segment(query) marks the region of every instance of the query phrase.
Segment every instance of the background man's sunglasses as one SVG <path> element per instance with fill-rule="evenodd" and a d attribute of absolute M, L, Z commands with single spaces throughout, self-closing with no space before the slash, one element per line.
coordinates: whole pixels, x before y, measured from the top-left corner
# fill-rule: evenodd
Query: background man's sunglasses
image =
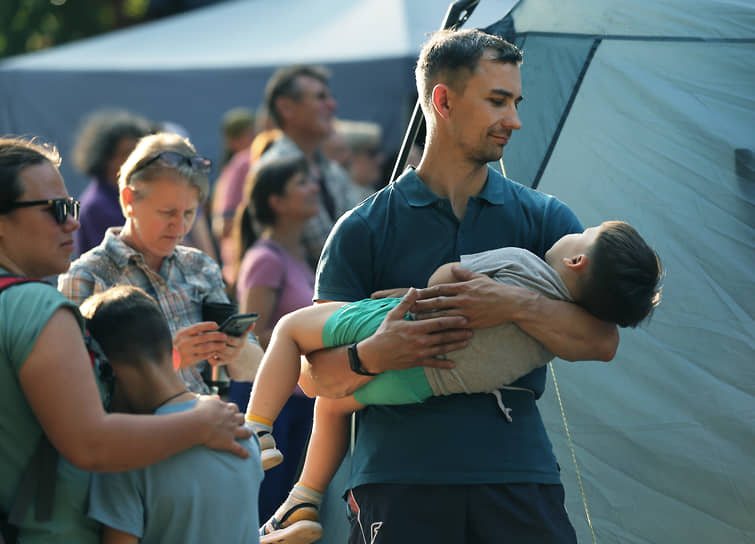
<path fill-rule="evenodd" d="M 199 156 L 188 157 L 173 151 L 164 151 L 148 160 L 134 169 L 131 175 L 145 168 L 154 162 L 159 160 L 165 165 L 174 168 L 176 168 L 182 164 L 187 164 L 193 169 L 205 174 L 210 172 L 212 163 L 209 159 Z"/>
<path fill-rule="evenodd" d="M 72 197 L 67 198 L 43 200 L 25 201 L 19 201 L 11 203 L 7 208 L 0 213 L 6 213 L 13 210 L 13 209 L 45 205 L 49 206 L 48 210 L 53 216 L 58 224 L 62 225 L 66 222 L 68 215 L 72 216 L 74 220 L 79 220 L 80 202 Z"/>

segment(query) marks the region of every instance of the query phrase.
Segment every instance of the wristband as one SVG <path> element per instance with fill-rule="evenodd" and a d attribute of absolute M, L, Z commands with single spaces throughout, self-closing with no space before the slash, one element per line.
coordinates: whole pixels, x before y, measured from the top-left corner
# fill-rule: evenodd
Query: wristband
<path fill-rule="evenodd" d="M 360 359 L 357 350 L 357 345 L 358 344 L 354 343 L 348 346 L 348 352 L 350 368 L 353 372 L 360 375 L 371 376 L 375 376 L 378 374 L 370 372 L 365 368 Z"/>

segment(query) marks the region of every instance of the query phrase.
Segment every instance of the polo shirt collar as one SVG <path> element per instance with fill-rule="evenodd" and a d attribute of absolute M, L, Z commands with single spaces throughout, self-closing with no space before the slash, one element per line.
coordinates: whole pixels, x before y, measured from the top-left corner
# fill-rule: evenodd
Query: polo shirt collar
<path fill-rule="evenodd" d="M 414 168 L 410 167 L 401 178 L 397 181 L 405 195 L 409 204 L 414 207 L 422 207 L 427 206 L 444 199 L 431 191 L 421 180 L 417 175 Z M 507 188 L 507 184 L 512 182 L 488 166 L 488 177 L 482 191 L 474 198 L 479 198 L 488 202 L 494 205 L 500 205 L 504 204 Z"/>

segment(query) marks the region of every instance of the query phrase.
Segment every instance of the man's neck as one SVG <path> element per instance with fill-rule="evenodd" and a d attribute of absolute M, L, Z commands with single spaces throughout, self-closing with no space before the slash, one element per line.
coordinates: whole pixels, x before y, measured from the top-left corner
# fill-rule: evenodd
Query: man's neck
<path fill-rule="evenodd" d="M 319 138 L 313 138 L 306 135 L 284 131 L 284 133 L 288 138 L 294 142 L 308 160 L 309 161 L 313 160 L 315 154 L 322 144 L 322 140 Z"/>
<path fill-rule="evenodd" d="M 445 147 L 428 145 L 416 172 L 425 185 L 438 196 L 449 199 L 455 214 L 459 220 L 463 219 L 469 198 L 480 193 L 483 188 L 488 176 L 488 169 L 486 164 L 471 163 L 456 156 L 450 156 Z"/>

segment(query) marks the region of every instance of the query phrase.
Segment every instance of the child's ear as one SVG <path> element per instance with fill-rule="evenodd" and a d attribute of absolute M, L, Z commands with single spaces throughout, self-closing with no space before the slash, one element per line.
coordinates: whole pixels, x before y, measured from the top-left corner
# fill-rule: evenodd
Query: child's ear
<path fill-rule="evenodd" d="M 589 258 L 584 254 L 580 254 L 570 257 L 565 257 L 563 260 L 564 265 L 570 270 L 574 272 L 580 273 L 586 271 L 589 264 Z"/>

